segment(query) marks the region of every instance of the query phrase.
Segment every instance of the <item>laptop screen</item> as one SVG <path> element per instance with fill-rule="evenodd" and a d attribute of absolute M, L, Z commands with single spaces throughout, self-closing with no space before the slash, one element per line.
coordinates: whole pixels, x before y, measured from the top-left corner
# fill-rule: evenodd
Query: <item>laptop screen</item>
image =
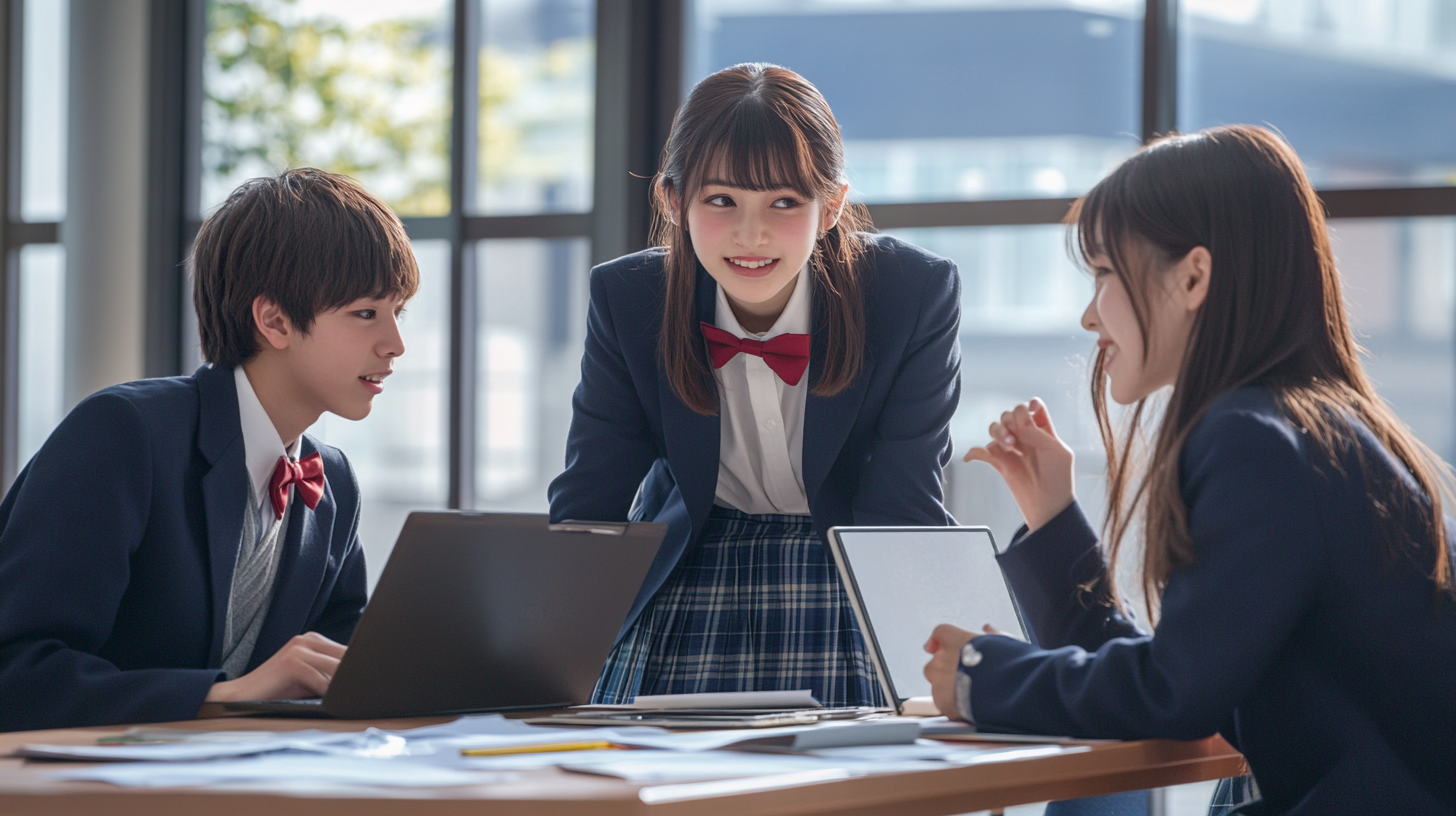
<path fill-rule="evenodd" d="M 1025 639 L 1025 632 L 1011 595 L 995 557 L 996 551 L 990 534 L 985 528 L 836 528 L 836 556 L 842 572 L 849 571 L 863 629 L 867 620 L 880 653 L 898 699 L 931 695 L 922 671 L 929 658 L 922 647 L 937 624 L 948 623 L 970 630 L 979 630 L 986 623 L 1009 635 Z"/>

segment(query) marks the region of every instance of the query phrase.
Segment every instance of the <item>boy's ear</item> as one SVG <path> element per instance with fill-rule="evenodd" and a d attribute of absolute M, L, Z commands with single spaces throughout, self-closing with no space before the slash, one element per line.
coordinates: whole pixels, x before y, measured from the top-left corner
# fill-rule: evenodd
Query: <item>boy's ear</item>
<path fill-rule="evenodd" d="M 252 305 L 252 312 L 256 331 L 267 345 L 279 351 L 289 347 L 296 334 L 290 320 L 278 304 L 265 296 L 257 296 Z"/>
<path fill-rule="evenodd" d="M 840 218 L 847 200 L 849 188 L 849 184 L 841 184 L 837 196 L 831 200 L 826 202 L 821 217 L 820 234 L 821 236 L 834 228 Z"/>

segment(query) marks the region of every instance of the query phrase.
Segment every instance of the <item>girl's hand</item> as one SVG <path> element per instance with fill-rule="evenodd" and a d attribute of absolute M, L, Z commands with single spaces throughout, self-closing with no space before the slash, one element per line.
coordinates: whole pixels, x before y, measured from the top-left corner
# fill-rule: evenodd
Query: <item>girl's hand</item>
<path fill-rule="evenodd" d="M 932 687 L 932 697 L 939 711 L 952 720 L 968 718 L 959 709 L 955 689 L 955 680 L 960 664 L 960 653 L 965 644 L 983 633 L 997 635 L 1005 634 L 987 624 L 979 633 L 961 629 L 949 624 L 939 624 L 923 647 L 932 657 L 923 670 L 924 675 Z"/>
<path fill-rule="evenodd" d="M 1003 477 L 1026 521 L 1029 530 L 1034 531 L 1043 526 L 1074 501 L 1073 473 L 1074 453 L 1057 436 L 1045 405 L 1035 397 L 1028 405 L 1020 404 L 989 426 L 991 441 L 983 447 L 971 448 L 963 461 L 977 460 L 989 463 Z"/>

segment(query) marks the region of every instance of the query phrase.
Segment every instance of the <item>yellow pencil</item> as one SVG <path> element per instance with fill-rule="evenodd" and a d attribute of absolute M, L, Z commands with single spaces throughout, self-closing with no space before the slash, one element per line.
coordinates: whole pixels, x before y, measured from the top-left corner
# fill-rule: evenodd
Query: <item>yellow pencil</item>
<path fill-rule="evenodd" d="M 498 747 L 461 749 L 460 753 L 465 756 L 492 756 L 533 753 L 609 749 L 614 749 L 622 747 L 606 741 L 578 741 L 568 742 Z"/>

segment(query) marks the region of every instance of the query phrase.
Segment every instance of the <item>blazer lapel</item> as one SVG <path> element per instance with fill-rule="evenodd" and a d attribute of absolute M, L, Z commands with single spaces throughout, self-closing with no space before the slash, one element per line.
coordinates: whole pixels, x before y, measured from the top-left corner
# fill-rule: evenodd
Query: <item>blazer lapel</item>
<path fill-rule="evenodd" d="M 700 530 L 711 508 L 716 491 L 720 445 L 721 441 L 719 415 L 704 416 L 688 408 L 677 396 L 664 376 L 659 376 L 659 397 L 662 410 L 664 439 L 673 477 L 692 518 L 694 531 Z M 698 320 L 712 324 L 715 317 L 717 285 L 699 263 L 697 268 L 696 301 Z M 710 369 L 704 345 L 697 343 L 699 356 Z"/>
<path fill-rule="evenodd" d="M 199 392 L 199 420 L 197 447 L 211 467 L 202 480 L 202 485 L 207 531 L 212 607 L 212 640 L 208 665 L 220 667 L 228 603 L 236 563 L 249 487 L 234 376 L 231 368 L 204 367 L 195 374 Z"/>
<path fill-rule="evenodd" d="M 809 375 L 810 391 L 806 399 L 803 437 L 802 472 L 806 494 L 810 507 L 814 507 L 817 494 L 839 454 L 857 418 L 874 366 L 873 356 L 867 347 L 861 372 L 848 387 L 831 397 L 821 397 L 812 393 L 823 371 L 826 342 L 823 316 L 817 298 L 813 307 L 813 323 Z"/>
<path fill-rule="evenodd" d="M 323 583 L 329 560 L 328 537 L 319 531 L 332 529 L 336 505 L 331 486 L 326 480 L 324 492 L 316 508 L 311 510 L 296 494 L 290 504 L 271 604 L 254 649 L 249 669 L 255 667 L 277 651 L 292 637 L 303 632 L 313 617 L 313 609 Z M 300 459 L 317 451 L 317 445 L 311 437 L 303 435 L 300 445 Z"/>

